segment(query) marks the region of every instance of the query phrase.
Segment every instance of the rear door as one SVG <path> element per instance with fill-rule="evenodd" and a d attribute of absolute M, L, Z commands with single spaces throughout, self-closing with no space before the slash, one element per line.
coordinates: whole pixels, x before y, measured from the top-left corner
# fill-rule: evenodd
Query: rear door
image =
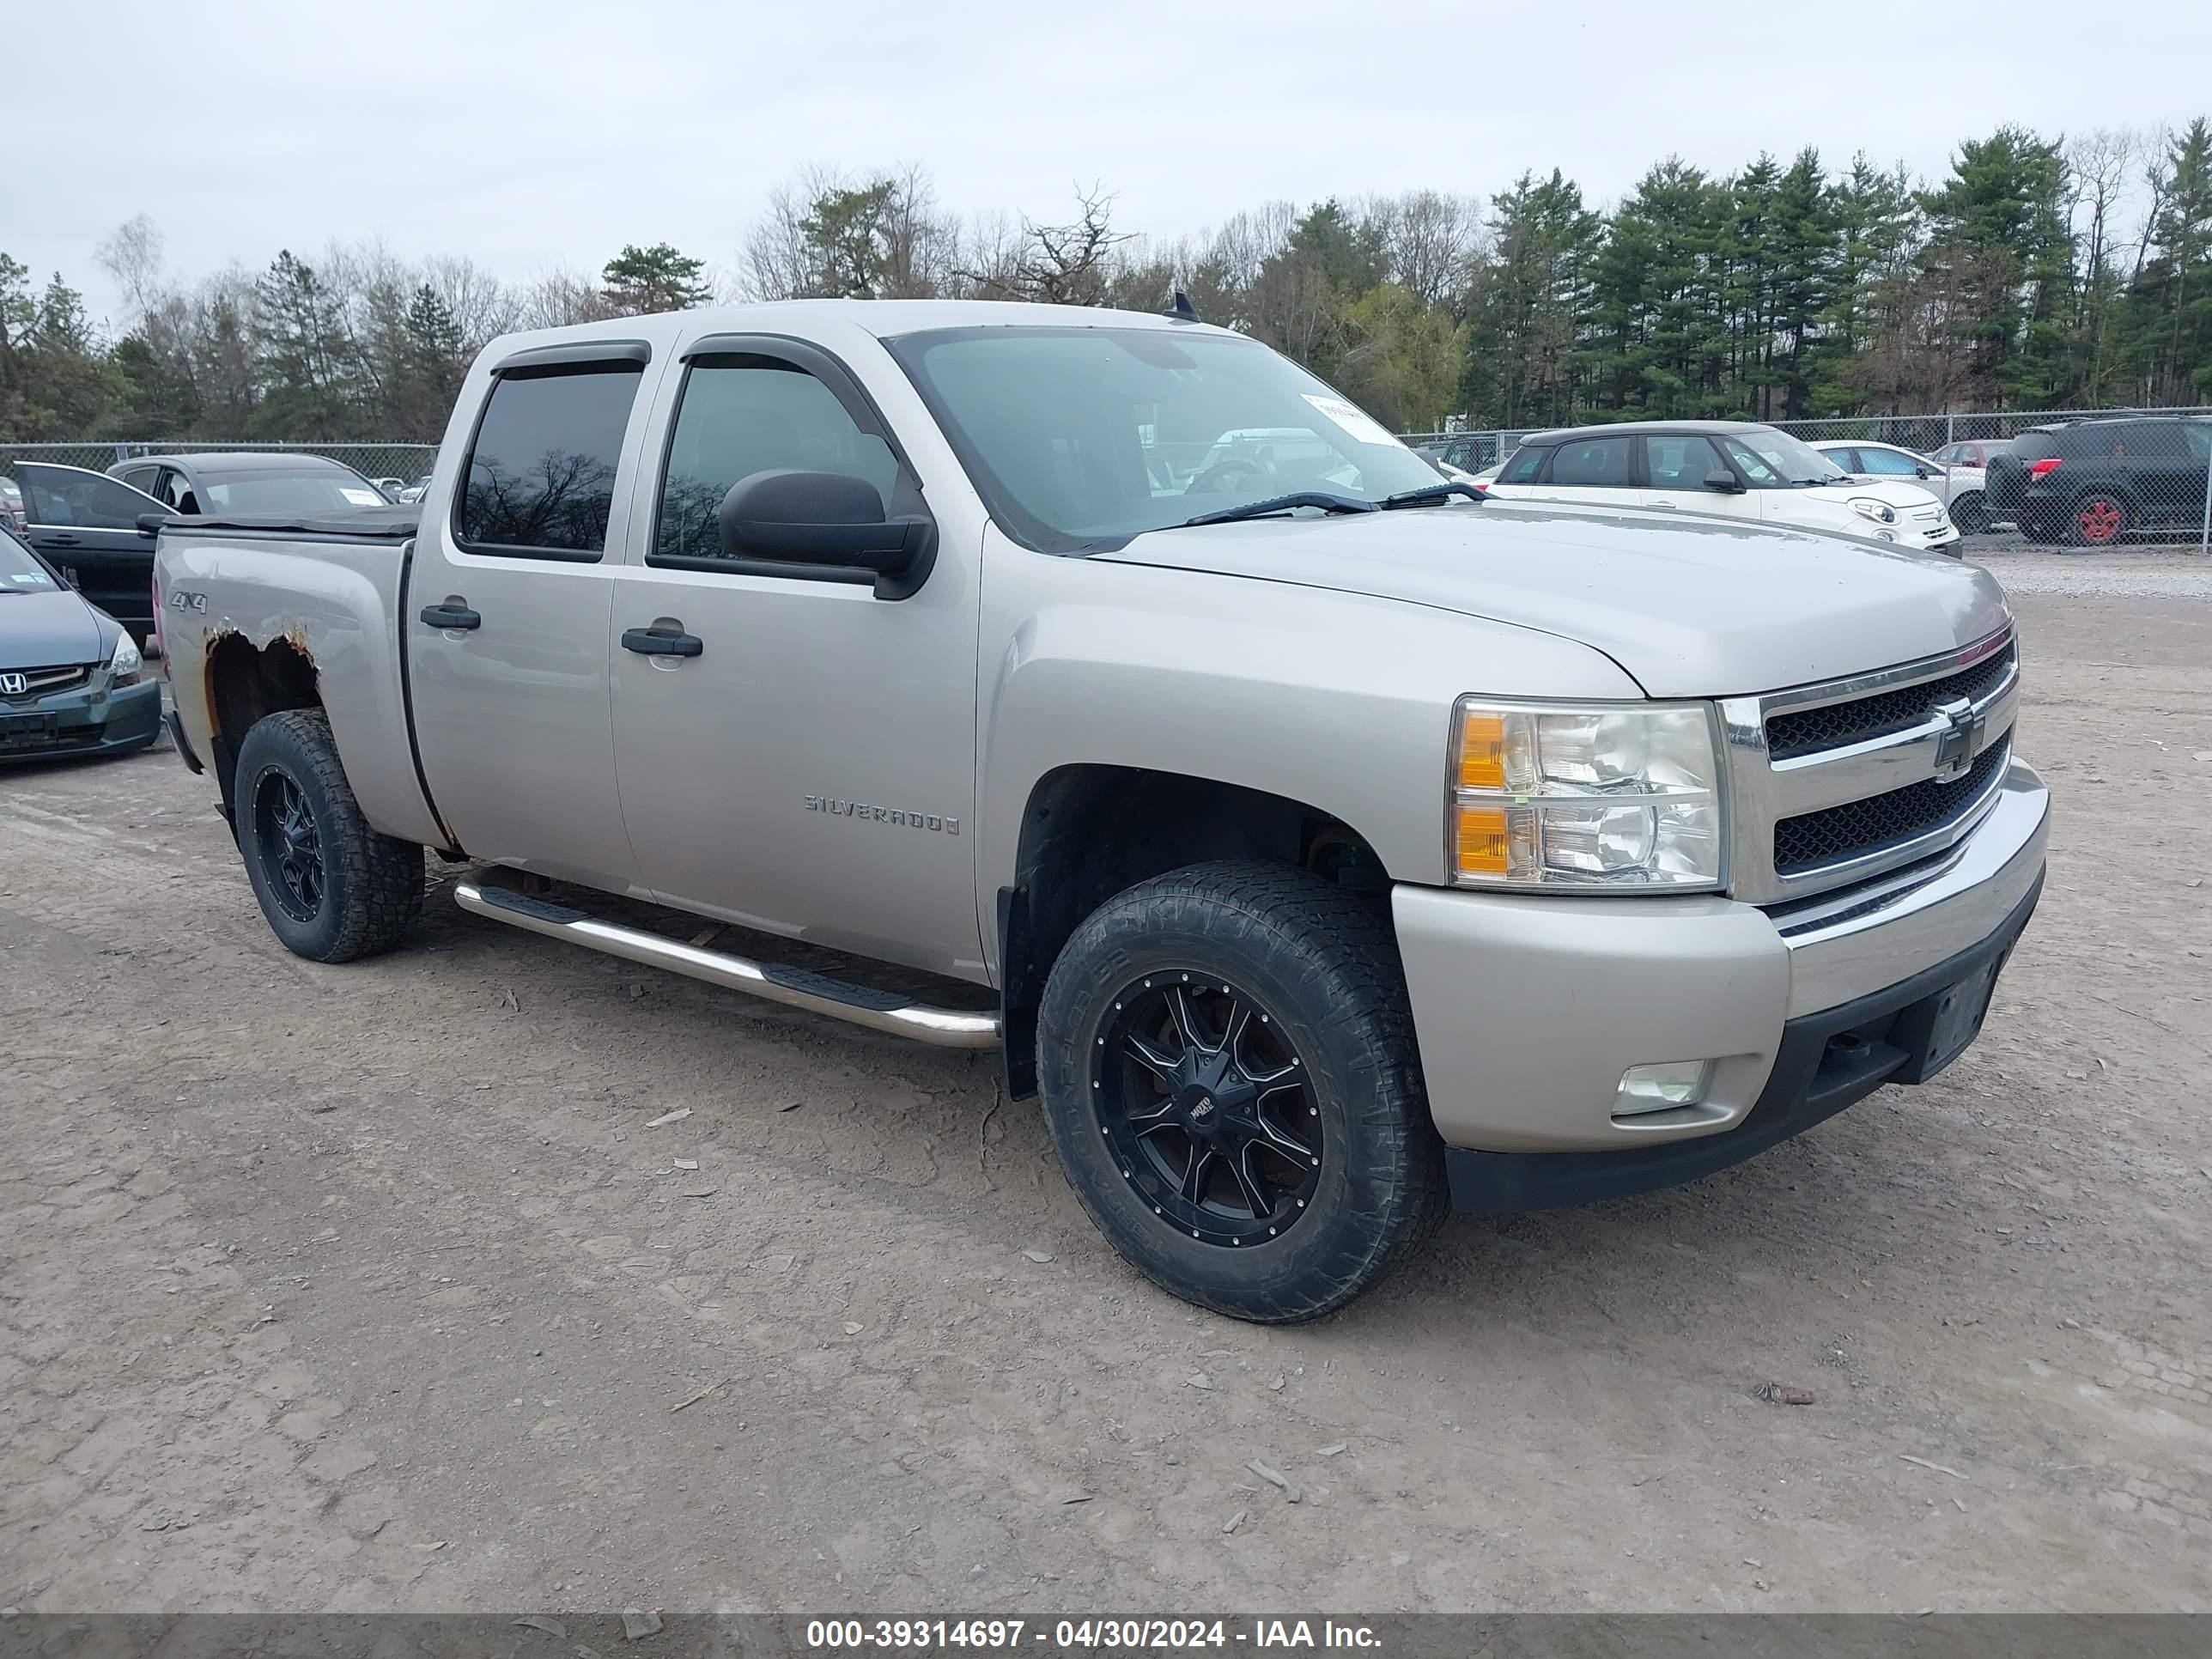
<path fill-rule="evenodd" d="M 981 963 L 973 817 L 981 522 L 963 487 L 942 489 L 926 507 L 917 469 L 853 369 L 818 345 L 782 337 L 715 334 L 691 339 L 661 392 L 651 452 L 663 476 L 646 481 L 631 529 L 635 557 L 618 584 L 607 642 L 613 662 L 616 761 L 625 820 L 645 883 L 661 902 L 931 971 L 977 978 Z M 773 467 L 839 472 L 866 480 L 894 516 L 929 510 L 938 520 L 939 550 L 923 585 L 902 599 L 878 599 L 871 581 L 730 559 L 717 532 L 717 511 L 732 484 Z M 679 636 L 686 655 L 654 650 L 651 636 Z"/>
<path fill-rule="evenodd" d="M 155 537 L 138 529 L 139 515 L 167 511 L 159 501 L 118 481 L 86 469 L 26 460 L 16 464 L 15 475 L 24 495 L 28 540 L 85 598 L 122 623 L 142 647 L 150 632 L 153 618 L 151 592 Z"/>
<path fill-rule="evenodd" d="M 1510 492 L 1514 497 L 1619 506 L 1636 504 L 1638 497 L 1632 493 L 1633 440 L 1626 434 L 1568 438 L 1543 453 L 1547 459 L 1536 479 Z"/>
<path fill-rule="evenodd" d="M 472 386 L 477 418 L 463 464 L 426 498 L 404 613 L 415 728 L 424 774 L 440 814 L 471 855 L 612 890 L 633 890 L 637 873 L 616 794 L 607 653 L 614 556 L 626 523 L 650 350 L 643 342 L 591 340 L 522 351 L 493 368 L 488 391 Z"/>

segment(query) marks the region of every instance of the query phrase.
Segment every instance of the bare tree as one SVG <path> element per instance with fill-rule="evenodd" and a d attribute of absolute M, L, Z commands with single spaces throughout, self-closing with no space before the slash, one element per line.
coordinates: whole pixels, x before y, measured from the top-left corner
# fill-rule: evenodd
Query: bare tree
<path fill-rule="evenodd" d="M 163 238 L 150 217 L 143 212 L 123 224 L 95 249 L 95 259 L 117 283 L 131 306 L 131 325 L 139 325 L 163 297 Z"/>
<path fill-rule="evenodd" d="M 1078 217 L 1064 224 L 1043 224 L 1024 217 L 1021 235 L 1009 264 L 994 270 L 962 271 L 981 296 L 1095 307 L 1104 302 L 1107 289 L 1115 272 L 1115 251 L 1133 239 L 1127 234 L 1114 232 L 1111 223 L 1111 196 L 1096 185 L 1077 191 Z"/>

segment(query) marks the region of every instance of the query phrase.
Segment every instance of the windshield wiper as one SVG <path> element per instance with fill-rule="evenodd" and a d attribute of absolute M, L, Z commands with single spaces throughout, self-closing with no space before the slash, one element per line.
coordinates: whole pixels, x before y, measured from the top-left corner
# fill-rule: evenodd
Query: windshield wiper
<path fill-rule="evenodd" d="M 1279 514 L 1301 507 L 1312 507 L 1333 514 L 1359 514 L 1380 510 L 1377 503 L 1326 492 L 1297 491 L 1200 514 L 1183 521 L 1182 528 L 1239 521 Z"/>
<path fill-rule="evenodd" d="M 1382 499 L 1377 505 L 1385 510 L 1407 507 L 1437 504 L 1453 494 L 1480 502 L 1490 499 L 1488 493 L 1478 487 L 1456 480 L 1441 480 L 1437 483 L 1397 492 Z"/>

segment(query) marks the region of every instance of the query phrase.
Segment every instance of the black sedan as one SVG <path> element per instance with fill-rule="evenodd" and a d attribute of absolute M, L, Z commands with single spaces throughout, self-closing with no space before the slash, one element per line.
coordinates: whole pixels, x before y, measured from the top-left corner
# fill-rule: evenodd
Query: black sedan
<path fill-rule="evenodd" d="M 141 654 L 127 629 L 88 602 L 10 531 L 0 527 L 0 763 L 123 752 L 146 747 L 159 732 L 161 712 L 160 684 L 146 676 Z"/>

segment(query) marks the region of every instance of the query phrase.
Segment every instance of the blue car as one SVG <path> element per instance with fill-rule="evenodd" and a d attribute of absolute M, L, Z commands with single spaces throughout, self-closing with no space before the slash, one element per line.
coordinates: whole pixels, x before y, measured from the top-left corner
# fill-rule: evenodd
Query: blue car
<path fill-rule="evenodd" d="M 128 630 L 70 587 L 11 529 L 0 526 L 0 763 L 131 751 L 151 744 L 161 727 L 161 686 L 145 674 L 141 653 Z"/>

